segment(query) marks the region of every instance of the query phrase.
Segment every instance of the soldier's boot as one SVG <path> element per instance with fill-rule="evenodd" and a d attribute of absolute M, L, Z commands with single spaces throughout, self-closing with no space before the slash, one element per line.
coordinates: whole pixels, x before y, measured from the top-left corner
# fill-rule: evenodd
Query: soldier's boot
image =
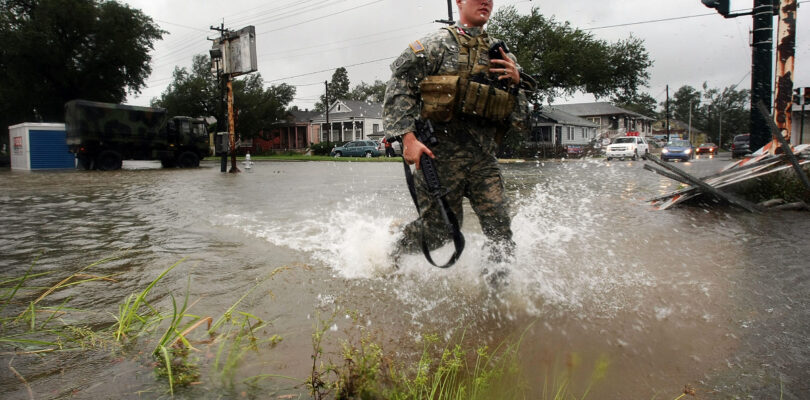
<path fill-rule="evenodd" d="M 492 289 L 499 290 L 509 285 L 509 271 L 508 266 L 514 263 L 514 249 L 515 245 L 513 241 L 508 240 L 497 242 L 488 242 L 484 247 L 486 252 L 488 253 L 487 266 L 482 269 L 482 274 L 487 283 Z"/>

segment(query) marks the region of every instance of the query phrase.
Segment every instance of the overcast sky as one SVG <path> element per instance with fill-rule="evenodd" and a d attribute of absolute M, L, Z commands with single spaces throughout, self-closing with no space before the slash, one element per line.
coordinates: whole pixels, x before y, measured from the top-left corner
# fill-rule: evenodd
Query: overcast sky
<path fill-rule="evenodd" d="M 346 66 L 352 88 L 361 82 L 387 81 L 390 76 L 389 65 L 409 43 L 442 26 L 433 20 L 447 18 L 447 0 L 122 0 L 153 18 L 168 33 L 156 46 L 153 56 L 153 72 L 140 96 L 130 95 L 129 104 L 146 105 L 166 89 L 175 67 L 189 67 L 194 54 L 207 54 L 212 44 L 207 39 L 219 35 L 208 28 L 224 23 L 226 28 L 235 30 L 254 24 L 257 34 L 258 69 L 267 85 L 286 83 L 298 87 L 294 103 L 303 109 L 312 107 L 324 90 L 324 83 L 338 67 Z M 642 89 L 660 101 L 664 101 L 666 84 L 672 93 L 684 84 L 700 88 L 705 81 L 711 87 L 725 87 L 739 83 L 741 88 L 750 88 L 751 51 L 748 41 L 753 19 L 749 16 L 727 19 L 702 5 L 701 0 L 494 0 L 495 9 L 513 4 L 523 14 L 537 6 L 542 13 L 592 33 L 595 37 L 611 41 L 634 36 L 643 39 L 653 62 L 649 87 Z M 810 6 L 798 10 L 795 83 L 799 87 L 810 86 Z M 754 0 L 731 0 L 731 10 L 749 11 Z M 582 94 L 557 101 L 563 103 L 594 101 L 591 96 Z"/>

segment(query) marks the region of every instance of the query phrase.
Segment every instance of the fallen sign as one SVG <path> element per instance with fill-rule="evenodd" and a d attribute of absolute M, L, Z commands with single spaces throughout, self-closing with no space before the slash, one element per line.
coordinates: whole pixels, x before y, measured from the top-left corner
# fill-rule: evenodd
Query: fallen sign
<path fill-rule="evenodd" d="M 810 149 L 810 145 L 803 144 L 791 147 L 774 121 L 768 118 L 769 114 L 763 102 L 758 103 L 759 112 L 769 121 L 769 128 L 774 139 L 756 152 L 741 161 L 730 164 L 719 173 L 702 178 L 696 178 L 674 167 L 667 164 L 653 156 L 647 159 L 660 165 L 672 173 L 645 164 L 644 168 L 691 186 L 659 197 L 648 200 L 659 210 L 666 209 L 703 193 L 709 193 L 752 212 L 761 211 L 761 207 L 717 189 L 759 177 L 792 168 L 810 194 L 810 181 L 803 169 L 803 165 L 810 163 L 807 157 L 800 159 L 805 150 Z M 784 151 L 779 154 L 775 154 L 780 148 Z"/>
<path fill-rule="evenodd" d="M 730 193 L 720 190 L 722 188 L 729 188 L 736 184 L 795 167 L 786 154 L 774 155 L 759 151 L 739 162 L 735 162 L 718 173 L 702 177 L 696 177 L 662 161 L 654 156 L 648 156 L 648 160 L 664 168 L 655 167 L 649 164 L 645 164 L 644 168 L 690 186 L 648 200 L 657 210 L 664 210 L 702 194 L 707 193 L 752 212 L 757 212 L 763 210 L 760 206 L 739 198 Z M 810 150 L 810 145 L 796 145 L 791 153 L 797 157 L 796 162 L 800 167 L 810 163 L 806 155 L 802 157 L 803 153 Z"/>

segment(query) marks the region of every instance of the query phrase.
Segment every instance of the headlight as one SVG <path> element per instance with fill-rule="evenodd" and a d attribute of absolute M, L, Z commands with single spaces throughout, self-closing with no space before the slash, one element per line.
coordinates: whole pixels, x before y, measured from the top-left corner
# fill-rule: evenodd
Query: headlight
<path fill-rule="evenodd" d="M 662 149 L 662 153 L 668 153 L 668 149 L 664 148 Z"/>
<path fill-rule="evenodd" d="M 686 154 L 690 154 L 692 151 L 692 149 L 686 149 L 685 152 Z"/>

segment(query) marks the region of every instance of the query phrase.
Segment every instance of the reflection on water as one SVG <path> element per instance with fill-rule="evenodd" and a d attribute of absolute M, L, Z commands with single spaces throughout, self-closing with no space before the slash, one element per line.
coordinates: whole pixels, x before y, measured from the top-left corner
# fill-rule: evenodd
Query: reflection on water
<path fill-rule="evenodd" d="M 154 291 L 165 305 L 167 293 L 182 293 L 191 278 L 191 296 L 200 299 L 194 311 L 200 315 L 220 314 L 258 280 L 282 265 L 293 267 L 269 283 L 268 293 L 251 299 L 250 309 L 268 320 L 285 340 L 273 352 L 247 360 L 251 375 L 266 373 L 305 377 L 311 349 L 309 339 L 316 310 L 356 309 L 393 340 L 406 343 L 433 331 L 447 337 L 463 328 L 466 335 L 493 343 L 518 334 L 531 325 L 522 346 L 528 379 L 543 379 L 543 360 L 576 352 L 587 362 L 604 355 L 612 362 L 606 380 L 595 389 L 594 398 L 675 398 L 687 383 L 727 396 L 806 398 L 810 356 L 808 286 L 810 249 L 805 243 L 810 221 L 804 214 L 749 215 L 732 209 L 692 207 L 657 213 L 642 200 L 675 188 L 672 182 L 643 170 L 640 162 L 610 163 L 586 160 L 566 162 L 530 162 L 504 165 L 504 173 L 511 198 L 517 261 L 510 267 L 508 286 L 495 293 L 482 280 L 484 238 L 470 207 L 464 208 L 467 249 L 455 267 L 445 270 L 430 267 L 420 255 L 407 256 L 396 271 L 385 257 L 398 238 L 395 227 L 416 217 L 398 163 L 256 163 L 251 174 L 221 174 L 213 163 L 196 170 L 131 169 L 112 172 L 0 172 L 0 253 L 0 269 L 4 276 L 19 276 L 35 261 L 35 270 L 74 270 L 110 255 L 123 254 L 122 258 L 99 267 L 105 274 L 116 274 L 117 284 L 90 283 L 72 305 L 100 311 L 87 316 L 87 323 L 109 323 L 118 303 L 127 295 L 143 288 L 166 267 L 186 256 L 182 267 L 168 276 Z M 82 361 L 63 359 L 67 372 L 39 377 L 41 387 L 80 387 L 85 396 L 114 391 L 132 393 L 156 385 L 147 368 L 128 362 L 101 369 L 109 355 L 100 354 Z M 11 377 L 3 375 L 0 384 L 22 398 L 26 391 Z M 67 290 L 51 301 L 78 294 Z M 450 247 L 439 251 L 438 259 L 451 252 Z M 701 160 L 689 164 L 715 163 L 719 160 Z M 81 382 L 107 382 L 92 386 Z"/>

